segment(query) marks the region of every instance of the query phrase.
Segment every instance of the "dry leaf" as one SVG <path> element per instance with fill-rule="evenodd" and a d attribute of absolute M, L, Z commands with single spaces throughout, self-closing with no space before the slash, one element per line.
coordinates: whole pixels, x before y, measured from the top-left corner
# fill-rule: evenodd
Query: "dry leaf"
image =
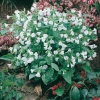
<path fill-rule="evenodd" d="M 39 84 L 35 86 L 34 91 L 35 92 L 40 96 L 41 94 L 42 96 L 42 93 L 41 84 Z"/>

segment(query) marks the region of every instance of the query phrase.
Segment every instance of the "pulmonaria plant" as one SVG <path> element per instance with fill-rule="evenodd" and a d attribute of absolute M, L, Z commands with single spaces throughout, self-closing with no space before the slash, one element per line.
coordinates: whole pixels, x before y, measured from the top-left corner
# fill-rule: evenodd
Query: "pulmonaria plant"
<path fill-rule="evenodd" d="M 32 7 L 32 11 L 28 11 L 28 13 L 16 11 L 15 15 L 12 17 L 15 19 L 13 24 L 9 27 L 15 32 L 15 36 L 18 38 L 19 35 L 19 44 L 15 44 L 14 47 L 10 47 L 9 49 L 10 51 L 15 57 L 12 64 L 14 64 L 14 68 L 18 68 L 24 66 L 25 66 L 26 70 L 26 73 L 29 77 L 29 79 L 35 78 L 42 78 L 43 82 L 46 84 L 55 80 L 59 77 L 57 76 L 60 75 L 66 78 L 65 75 L 72 72 L 69 72 L 76 67 L 75 66 L 78 64 L 85 64 L 87 60 L 92 60 L 92 58 L 96 57 L 96 54 L 93 49 L 97 47 L 94 45 L 89 46 L 88 44 L 89 40 L 94 39 L 95 39 L 96 35 L 96 29 L 92 30 L 88 27 L 84 25 L 84 21 L 80 12 L 75 11 L 74 9 L 70 11 L 67 11 L 67 13 L 62 13 L 58 12 L 54 9 L 46 8 L 43 10 L 37 10 L 34 6 L 34 10 Z M 70 83 L 71 83 L 71 79 L 69 80 L 68 80 L 64 79 Z M 70 78 L 73 77 L 71 73 Z"/>

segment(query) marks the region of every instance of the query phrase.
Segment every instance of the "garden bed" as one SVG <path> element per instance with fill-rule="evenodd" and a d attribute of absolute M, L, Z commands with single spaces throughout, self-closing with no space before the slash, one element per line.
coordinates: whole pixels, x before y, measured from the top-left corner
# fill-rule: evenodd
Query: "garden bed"
<path fill-rule="evenodd" d="M 24 98 L 21 100 L 46 100 L 50 98 L 50 100 L 68 100 L 73 98 L 77 100 L 83 99 L 81 96 L 84 96 L 84 99 L 89 100 L 94 100 L 93 97 L 99 98 L 100 96 L 99 90 L 100 80 L 99 78 L 100 74 L 100 41 L 97 42 L 93 49 L 90 49 L 91 47 L 87 41 L 89 39 L 96 39 L 96 35 L 92 33 L 94 32 L 95 34 L 95 29 L 89 27 L 85 27 L 82 20 L 83 20 L 79 15 L 80 13 L 74 10 L 68 11 L 68 15 L 66 12 L 62 15 L 61 11 L 62 12 L 60 8 L 55 8 L 59 11 L 60 9 L 61 13 L 55 11 L 57 10 L 46 8 L 48 9 L 44 10 L 45 7 L 41 8 L 37 7 L 39 9 L 41 9 L 44 11 L 40 11 L 34 8 L 34 4 L 33 7 L 30 12 L 26 12 L 31 8 L 26 6 L 26 10 L 25 12 L 23 11 L 23 7 L 20 6 L 16 7 L 20 10 L 15 12 L 15 8 L 14 7 L 11 11 L 3 9 L 4 11 L 0 10 L 0 22 L 5 23 L 3 22 L 7 22 L 7 24 L 10 24 L 5 28 L 12 29 L 9 27 L 14 27 L 14 29 L 13 29 L 16 34 L 20 36 L 20 39 L 14 39 L 20 41 L 18 42 L 14 41 L 16 42 L 14 44 L 9 46 L 9 43 L 8 45 L 9 51 L 1 52 L 0 59 L 4 59 L 0 61 L 0 72 L 4 72 L 5 77 L 7 75 L 12 75 L 16 77 L 16 82 L 18 81 L 17 79 L 23 79 L 24 81 L 24 85 L 16 90 L 18 91 L 24 94 Z M 75 16 L 76 20 L 78 18 L 81 20 L 77 23 L 73 21 L 74 17 L 71 16 Z M 15 91 L 17 86 L 17 85 L 22 84 L 19 80 L 19 84 L 15 83 L 15 89 L 14 87 Z M 65 19 L 64 23 L 61 18 L 67 18 L 69 23 L 67 23 L 66 19 Z M 47 4 L 46 2 L 44 6 L 48 6 L 52 8 L 48 3 Z M 11 17 L 14 12 L 15 14 L 12 21 Z M 22 16 L 22 18 L 18 23 L 17 18 L 20 19 Z M 83 30 L 88 33 L 84 35 L 84 34 Z M 56 25 L 60 27 L 56 30 Z M 34 43 L 32 44 L 30 43 L 30 39 Z M 97 95 L 95 92 L 95 95 L 93 91 L 97 91 Z M 84 92 L 89 93 L 88 95 L 83 93 Z M 80 35 L 79 40 L 79 42 L 77 37 Z M 88 58 L 92 59 L 91 61 L 87 61 L 89 60 Z M 29 20 L 32 20 L 34 24 L 33 25 L 31 21 Z M 66 36 L 66 29 L 68 34 Z M 8 55 L 10 51 L 10 58 Z M 17 95 L 22 98 L 20 94 Z M 85 28 L 82 30 L 83 25 Z M 87 28 L 88 32 L 84 29 Z M 12 77 L 11 79 L 12 83 L 9 84 L 13 83 Z M 8 16 L 8 21 L 7 19 L 7 15 L 10 15 Z M 45 19 L 41 19 L 41 15 L 43 18 Z M 54 22 L 55 26 L 52 26 Z M 38 34 L 34 34 L 35 31 Z M 65 64 L 69 66 L 65 67 Z M 91 35 L 87 34 L 90 32 Z M 96 50 L 94 48 L 98 45 L 97 46 Z M 77 93 L 78 97 L 75 96 Z M 23 34 L 23 30 L 24 32 L 26 34 Z M 7 54 L 6 56 L 1 56 L 4 55 Z M 45 22 L 48 20 L 48 23 Z M 20 48 L 20 53 L 19 50 L 19 46 Z M 8 60 L 7 63 L 5 60 Z M 40 4 L 42 4 L 41 2 L 40 0 Z M 70 6 L 72 5 L 68 5 L 66 6 Z M 18 12 L 21 11 L 22 10 L 23 12 Z M 79 25 L 78 27 L 78 23 L 80 23 Z M 63 26 L 59 26 L 60 24 Z M 42 32 L 38 32 L 38 30 L 40 31 Z M 84 50 L 81 52 L 79 51 Z M 12 95 L 16 96 L 15 94 Z M 24 40 L 25 44 L 23 42 Z M 12 64 L 12 66 L 9 65 Z M 54 14 L 53 16 L 51 15 Z M 73 19 L 70 18 L 72 17 Z M 44 22 L 42 21 L 45 20 Z M 24 23 L 25 20 L 25 25 Z M 74 26 L 76 25 L 77 27 Z M 11 34 L 12 35 L 13 31 Z M 58 32 L 59 34 L 56 33 Z M 66 38 L 68 37 L 69 39 Z M 80 42 L 80 47 L 79 45 Z M 12 46 L 14 47 L 9 47 Z M 72 50 L 73 52 L 70 51 Z M 21 56 L 20 54 L 21 51 Z M 12 57 L 14 56 L 15 58 Z M 53 99 L 56 98 L 58 99 Z"/>

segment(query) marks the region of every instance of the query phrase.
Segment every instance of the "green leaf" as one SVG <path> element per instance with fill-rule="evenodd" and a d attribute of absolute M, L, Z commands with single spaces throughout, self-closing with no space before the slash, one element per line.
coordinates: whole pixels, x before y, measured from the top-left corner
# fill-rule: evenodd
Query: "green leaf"
<path fill-rule="evenodd" d="M 100 96 L 100 89 L 98 89 L 97 92 L 98 96 Z"/>
<path fill-rule="evenodd" d="M 54 32 L 53 36 L 54 36 L 56 40 L 60 40 L 61 38 L 59 33 L 58 32 Z"/>
<path fill-rule="evenodd" d="M 8 30 L 1 30 L 1 34 L 3 35 L 8 32 L 6 31 Z"/>
<path fill-rule="evenodd" d="M 55 92 L 58 96 L 62 96 L 64 92 L 64 89 L 61 87 L 60 87 L 56 89 Z"/>
<path fill-rule="evenodd" d="M 100 14 L 100 3 L 99 5 L 98 1 L 95 2 L 95 7 L 98 13 Z"/>
<path fill-rule="evenodd" d="M 72 83 L 71 79 L 72 75 L 70 71 L 66 71 L 65 73 L 64 71 L 63 77 L 67 83 L 68 82 L 70 85 Z"/>
<path fill-rule="evenodd" d="M 46 61 L 48 65 L 52 65 L 50 64 L 52 63 L 50 58 L 48 57 L 46 57 Z"/>
<path fill-rule="evenodd" d="M 86 89 L 82 89 L 81 92 L 83 96 L 84 100 L 86 100 L 86 98 L 88 94 L 88 90 Z"/>
<path fill-rule="evenodd" d="M 93 72 L 89 72 L 88 74 L 87 72 L 87 76 L 89 79 L 93 79 L 97 77 L 96 75 L 97 74 Z"/>
<path fill-rule="evenodd" d="M 36 74 L 31 73 L 30 75 L 29 73 L 29 80 L 35 77 Z"/>
<path fill-rule="evenodd" d="M 91 72 L 92 70 L 90 66 L 82 66 L 83 69 L 87 72 Z"/>
<path fill-rule="evenodd" d="M 54 74 L 54 69 L 52 68 L 47 68 L 49 69 L 45 72 L 46 73 L 42 75 L 42 81 L 45 82 L 43 83 L 47 85 L 48 83 L 48 81 L 49 83 L 52 78 Z"/>
<path fill-rule="evenodd" d="M 74 87 L 71 91 L 71 96 L 70 94 L 71 98 L 70 96 L 71 100 L 80 100 L 80 92 L 78 88 L 76 87 Z"/>
<path fill-rule="evenodd" d="M 54 63 L 51 63 L 51 67 L 55 69 L 57 71 L 59 71 L 59 67 Z"/>
<path fill-rule="evenodd" d="M 21 93 L 17 93 L 16 96 L 16 100 L 19 100 L 23 97 Z"/>
<path fill-rule="evenodd" d="M 5 60 L 13 62 L 12 61 L 14 60 L 14 56 L 11 54 L 6 54 L 8 55 L 4 55 L 0 57 L 1 60 Z"/>

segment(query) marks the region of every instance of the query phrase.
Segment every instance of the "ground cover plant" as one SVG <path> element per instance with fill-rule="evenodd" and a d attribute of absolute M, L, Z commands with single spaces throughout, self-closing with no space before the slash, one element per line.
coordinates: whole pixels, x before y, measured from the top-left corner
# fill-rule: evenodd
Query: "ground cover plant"
<path fill-rule="evenodd" d="M 81 13 L 73 9 L 70 12 L 68 9 L 67 13 L 61 13 L 53 9 L 47 8 L 43 10 L 37 10 L 35 7 L 35 3 L 33 8 L 32 6 L 31 10 L 26 13 L 23 11 L 21 12 L 17 10 L 14 15 L 8 18 L 12 17 L 14 21 L 11 25 L 7 25 L 9 26 L 9 32 L 13 32 L 15 37 L 18 39 L 19 44 L 15 44 L 14 46 L 9 48 L 10 52 L 11 53 L 13 57 L 11 60 L 14 67 L 14 69 L 19 69 L 17 68 L 23 67 L 25 68 L 25 72 L 29 79 L 35 81 L 42 80 L 46 86 L 47 85 L 50 84 L 58 79 L 58 78 L 62 80 L 60 84 L 53 87 L 49 89 L 52 90 L 53 98 L 57 99 L 59 95 L 61 100 L 63 99 L 80 100 L 80 99 L 87 100 L 91 99 L 93 97 L 98 97 L 100 96 L 99 91 L 99 73 L 95 71 L 96 72 L 93 72 L 89 63 L 88 60 L 92 60 L 95 56 L 96 58 L 96 53 L 93 49 L 97 47 L 95 44 L 91 45 L 88 45 L 89 40 L 92 40 L 96 38 L 96 35 L 97 31 L 95 28 L 92 30 L 87 26 L 84 25 L 84 20 Z M 96 92 L 98 92 L 98 94 L 93 94 L 92 90 Z M 83 92 L 87 92 L 85 96 Z M 7 55 L 2 57 L 6 57 L 7 59 Z M 66 94 L 67 93 L 66 97 L 64 94 Z M 76 98 L 76 94 L 78 95 Z"/>
<path fill-rule="evenodd" d="M 21 93 L 19 91 L 18 93 L 18 88 L 22 86 L 23 86 L 24 82 L 22 79 L 19 79 L 14 76 L 13 76 L 9 74 L 5 74 L 2 72 L 0 72 L 0 100 L 13 100 L 11 99 L 15 100 L 19 100 L 23 97 Z"/>

